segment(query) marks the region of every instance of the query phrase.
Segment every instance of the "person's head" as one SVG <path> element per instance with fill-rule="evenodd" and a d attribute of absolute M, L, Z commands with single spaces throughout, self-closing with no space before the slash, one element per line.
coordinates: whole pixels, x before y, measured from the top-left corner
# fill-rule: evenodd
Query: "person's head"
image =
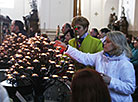
<path fill-rule="evenodd" d="M 107 33 L 111 31 L 107 28 L 102 28 L 101 30 L 100 28 L 100 33 L 99 34 L 100 38 L 104 38 L 102 37 L 106 36 Z"/>
<path fill-rule="evenodd" d="M 137 50 L 138 48 L 138 37 L 135 37 L 134 40 L 134 46 Z"/>
<path fill-rule="evenodd" d="M 75 73 L 71 84 L 72 96 L 72 102 L 111 102 L 111 100 L 108 89 L 102 78 L 98 72 L 92 69 L 88 68 L 84 68 L 84 69 L 79 70 Z"/>
<path fill-rule="evenodd" d="M 81 36 L 85 34 L 88 30 L 89 25 L 89 21 L 87 20 L 88 19 L 82 16 L 77 16 L 75 17 L 74 17 L 72 21 L 72 25 L 73 29 L 77 28 L 77 33 L 76 31 L 77 35 Z"/>
<path fill-rule="evenodd" d="M 91 32 L 90 30 L 90 34 L 93 38 L 94 37 L 98 38 L 99 34 L 98 30 L 96 29 L 98 28 L 92 28 Z"/>
<path fill-rule="evenodd" d="M 23 25 L 22 21 L 18 20 L 16 20 L 12 22 L 11 27 L 11 32 L 17 33 L 23 30 L 24 30 L 24 23 Z"/>
<path fill-rule="evenodd" d="M 66 41 L 68 41 L 73 38 L 74 38 L 74 33 L 72 29 L 71 29 L 69 30 L 68 30 L 65 36 Z"/>
<path fill-rule="evenodd" d="M 61 29 L 63 34 L 65 35 L 67 32 L 67 31 L 71 29 L 71 25 L 69 23 L 65 23 L 62 27 L 62 29 Z"/>
<path fill-rule="evenodd" d="M 118 56 L 122 54 L 124 52 L 126 56 L 130 58 L 131 56 L 131 51 L 129 46 L 127 42 L 127 40 L 125 36 L 122 32 L 118 31 L 113 31 L 108 33 L 107 32 L 107 37 L 104 43 L 104 52 L 108 53 L 110 55 L 114 56 Z"/>

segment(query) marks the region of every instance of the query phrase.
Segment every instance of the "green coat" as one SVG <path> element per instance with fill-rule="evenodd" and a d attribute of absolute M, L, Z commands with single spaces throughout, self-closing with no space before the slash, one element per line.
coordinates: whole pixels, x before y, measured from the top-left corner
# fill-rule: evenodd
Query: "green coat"
<path fill-rule="evenodd" d="M 89 34 L 84 38 L 83 42 L 82 42 L 80 47 L 79 50 L 80 51 L 87 53 L 92 53 L 90 54 L 98 52 L 103 50 L 103 45 L 101 41 L 101 40 L 98 39 L 93 37 Z M 69 41 L 69 45 L 71 45 L 73 47 L 77 48 L 77 44 L 76 43 L 75 38 L 74 38 Z M 76 65 L 75 63 L 76 69 L 80 69 L 86 67 L 84 66 L 79 66 L 79 63 L 77 63 Z"/>

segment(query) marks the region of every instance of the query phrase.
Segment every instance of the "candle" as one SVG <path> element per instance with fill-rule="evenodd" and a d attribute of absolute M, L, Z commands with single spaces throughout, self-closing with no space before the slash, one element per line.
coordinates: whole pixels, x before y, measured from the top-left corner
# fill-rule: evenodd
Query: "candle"
<path fill-rule="evenodd" d="M 59 46 L 57 46 L 56 49 L 60 50 L 62 48 Z"/>
<path fill-rule="evenodd" d="M 16 71 L 14 71 L 13 73 L 14 75 L 18 75 L 20 74 Z"/>
<path fill-rule="evenodd" d="M 12 79 L 13 78 L 11 74 L 8 74 L 6 75 L 8 79 Z"/>
<path fill-rule="evenodd" d="M 54 45 L 55 43 L 55 41 L 51 41 L 50 44 L 50 45 Z"/>
<path fill-rule="evenodd" d="M 23 79 L 27 77 L 25 75 L 21 75 L 22 80 Z"/>
<path fill-rule="evenodd" d="M 55 50 L 56 54 L 57 53 L 61 52 L 59 50 Z"/>
<path fill-rule="evenodd" d="M 56 57 L 61 57 L 62 55 L 63 54 L 60 54 L 56 55 Z"/>
<path fill-rule="evenodd" d="M 46 53 L 42 53 L 41 56 L 47 56 L 47 54 Z"/>
<path fill-rule="evenodd" d="M 45 77 L 42 79 L 47 80 L 49 79 L 49 77 Z"/>
<path fill-rule="evenodd" d="M 13 77 L 12 76 L 8 76 L 7 80 L 8 79 L 13 79 Z"/>
<path fill-rule="evenodd" d="M 18 60 L 19 65 L 20 64 L 24 62 L 22 60 Z"/>
<path fill-rule="evenodd" d="M 49 43 L 45 41 L 43 41 L 44 46 L 45 45 L 49 45 Z"/>
<path fill-rule="evenodd" d="M 49 52 L 53 52 L 53 49 L 48 49 Z"/>
<path fill-rule="evenodd" d="M 63 79 L 68 79 L 68 77 L 66 76 L 62 76 Z"/>
<path fill-rule="evenodd" d="M 26 59 L 30 60 L 32 58 L 29 56 L 25 56 Z"/>
<path fill-rule="evenodd" d="M 20 49 L 16 52 L 21 53 L 22 53 L 22 50 Z"/>
<path fill-rule="evenodd" d="M 49 60 L 49 61 L 51 64 L 55 64 L 55 61 L 53 61 Z"/>
<path fill-rule="evenodd" d="M 39 63 L 39 60 L 36 59 L 32 61 L 35 63 Z"/>
<path fill-rule="evenodd" d="M 74 65 L 73 64 L 69 64 L 69 67 L 74 67 Z"/>
<path fill-rule="evenodd" d="M 21 58 L 24 57 L 20 54 L 15 54 L 15 57 L 17 58 Z"/>
<path fill-rule="evenodd" d="M 56 65 L 57 68 L 61 68 L 61 66 L 60 65 Z"/>
<path fill-rule="evenodd" d="M 33 70 L 35 68 L 33 67 L 27 67 L 28 70 Z"/>
<path fill-rule="evenodd" d="M 46 67 L 42 67 L 41 70 L 47 70 L 47 68 Z"/>
<path fill-rule="evenodd" d="M 58 78 L 58 75 L 52 75 L 53 78 Z"/>
<path fill-rule="evenodd" d="M 23 69 L 25 67 L 21 66 L 20 65 L 19 69 Z"/>
<path fill-rule="evenodd" d="M 32 77 L 38 77 L 38 74 L 34 73 L 33 75 L 32 73 Z"/>
<path fill-rule="evenodd" d="M 64 59 L 68 57 L 65 55 L 62 56 Z"/>
<path fill-rule="evenodd" d="M 40 41 L 35 41 L 36 44 L 40 44 Z"/>
<path fill-rule="evenodd" d="M 69 71 L 70 74 L 74 74 L 74 71 Z"/>

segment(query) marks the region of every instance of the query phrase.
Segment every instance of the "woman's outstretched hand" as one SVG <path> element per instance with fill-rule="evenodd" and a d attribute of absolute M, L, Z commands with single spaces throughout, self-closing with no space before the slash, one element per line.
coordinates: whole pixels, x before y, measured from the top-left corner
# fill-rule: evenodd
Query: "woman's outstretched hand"
<path fill-rule="evenodd" d="M 58 47 L 61 47 L 62 50 L 66 50 L 67 49 L 67 45 L 64 43 L 58 40 L 56 40 L 54 46 L 56 47 L 60 46 Z"/>

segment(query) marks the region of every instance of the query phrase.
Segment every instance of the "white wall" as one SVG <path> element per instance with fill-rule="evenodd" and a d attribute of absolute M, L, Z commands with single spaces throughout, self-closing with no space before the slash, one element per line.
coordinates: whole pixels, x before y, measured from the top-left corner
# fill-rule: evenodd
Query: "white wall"
<path fill-rule="evenodd" d="M 71 22 L 71 20 L 73 16 L 73 0 L 40 0 L 42 1 L 38 0 L 41 2 L 39 2 L 40 6 L 39 4 L 39 9 L 40 25 L 41 29 L 56 29 L 58 24 L 60 27 L 66 22 Z"/>
<path fill-rule="evenodd" d="M 102 20 L 103 22 L 103 26 L 107 26 L 109 23 L 109 18 L 111 13 L 116 13 L 116 15 L 118 15 L 119 1 L 120 0 L 104 0 L 104 3 L 102 4 L 104 4 L 102 9 L 103 11 L 102 10 L 103 14 L 103 18 Z M 114 8 L 114 10 L 111 9 Z"/>
<path fill-rule="evenodd" d="M 22 20 L 23 22 L 23 20 L 22 16 L 27 15 L 29 14 L 30 8 L 29 0 L 14 0 L 14 8 L 0 8 L 1 12 L 2 15 L 6 16 L 7 14 L 12 20 L 19 19 L 17 20 Z"/>
<path fill-rule="evenodd" d="M 90 27 L 88 28 L 96 27 L 99 29 L 103 27 L 106 27 L 109 21 L 109 19 L 110 13 L 116 12 L 114 13 L 118 14 L 118 18 L 120 18 L 121 11 L 121 5 L 122 3 L 125 8 L 125 13 L 127 17 L 129 24 L 129 30 L 138 31 L 138 11 L 137 13 L 138 7 L 138 0 L 80 0 L 82 1 L 81 6 L 82 4 L 82 15 L 88 18 L 90 22 Z M 40 28 L 43 29 L 56 29 L 58 24 L 60 27 L 66 22 L 71 22 L 73 15 L 73 0 L 37 0 L 38 2 L 38 6 L 40 22 Z M 22 16 L 28 15 L 30 11 L 30 6 L 29 1 L 31 0 L 14 0 L 14 8 L 0 8 L 0 14 L 7 16 L 5 15 L 7 15 L 13 20 L 18 19 L 23 20 Z M 115 9 L 113 12 L 111 9 L 113 6 Z M 95 14 L 97 11 L 98 15 L 96 16 Z"/>
<path fill-rule="evenodd" d="M 108 23 L 109 23 L 109 19 L 110 13 L 116 12 L 114 13 L 118 14 L 118 6 L 119 0 L 82 0 L 82 15 L 86 17 L 90 20 L 90 27 L 89 27 L 90 29 L 94 27 L 99 28 L 97 29 L 101 29 L 103 27 L 107 27 Z M 113 6 L 115 9 L 113 12 L 111 9 Z M 95 15 L 96 12 L 98 15 Z"/>
<path fill-rule="evenodd" d="M 134 29 L 132 30 L 137 31 L 138 31 L 138 0 L 136 0 L 135 3 L 135 10 L 134 14 L 135 14 L 134 19 L 135 23 L 134 21 Z M 138 34 L 137 33 L 137 35 L 138 35 Z"/>
<path fill-rule="evenodd" d="M 119 10 L 119 14 L 117 15 L 121 16 L 122 9 L 121 4 L 125 9 L 125 15 L 127 18 L 128 23 L 129 21 L 129 30 L 135 30 L 135 26 L 136 28 L 135 23 L 136 23 L 135 20 L 136 17 L 135 12 L 136 14 L 135 10 L 137 9 L 136 4 L 136 0 L 130 0 L 132 1 L 128 0 L 120 0 L 119 4 L 120 2 Z"/>

